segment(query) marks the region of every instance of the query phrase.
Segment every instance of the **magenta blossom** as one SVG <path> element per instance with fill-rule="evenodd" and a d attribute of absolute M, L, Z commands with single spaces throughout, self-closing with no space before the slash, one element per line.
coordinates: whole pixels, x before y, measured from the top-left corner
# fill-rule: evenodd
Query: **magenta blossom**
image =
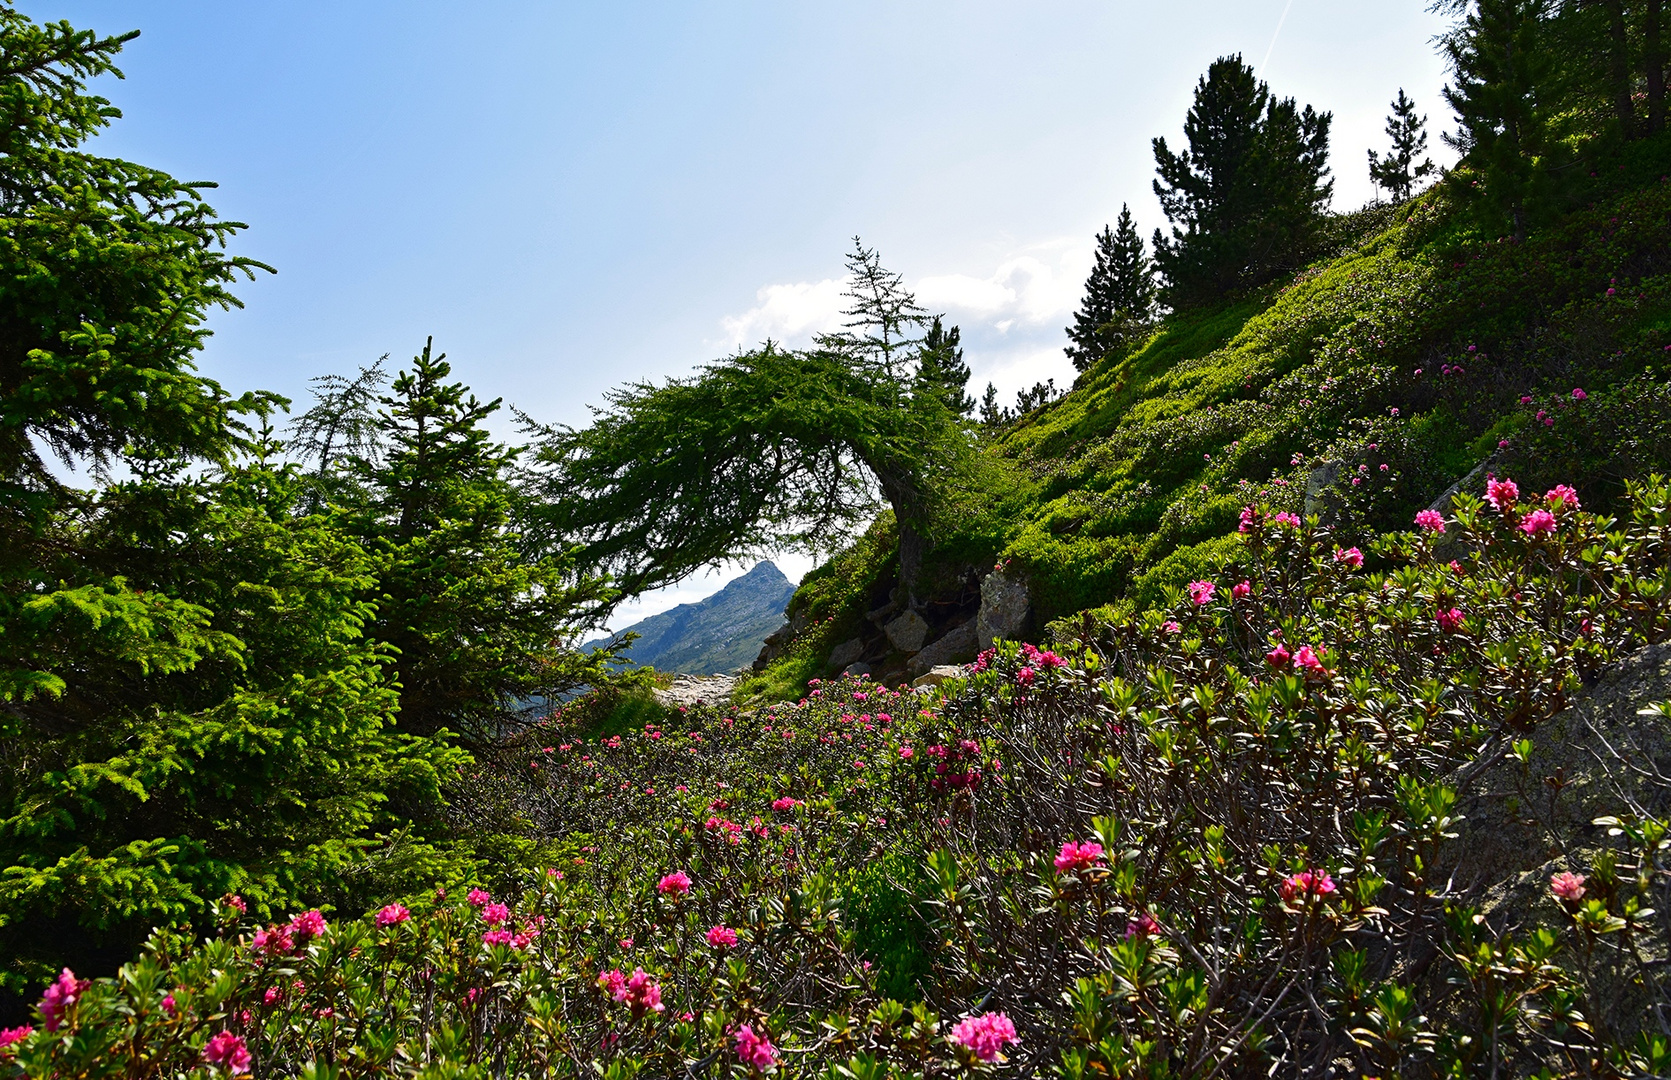
<path fill-rule="evenodd" d="M 323 935 L 327 928 L 327 923 L 323 915 L 316 909 L 292 917 L 290 927 L 304 942 L 309 938 L 316 937 Z"/>
<path fill-rule="evenodd" d="M 1536 535 L 1555 531 L 1556 523 L 1554 516 L 1549 511 L 1540 509 L 1527 514 L 1519 526 L 1520 530 L 1530 535 Z"/>
<path fill-rule="evenodd" d="M 1463 624 L 1464 618 L 1463 612 L 1458 607 L 1453 607 L 1447 610 L 1441 610 L 1437 612 L 1435 617 L 1443 630 L 1448 633 L 1454 633 L 1460 630 Z"/>
<path fill-rule="evenodd" d="M 1285 668 L 1291 663 L 1292 655 L 1283 644 L 1279 643 L 1273 649 L 1266 654 L 1266 661 L 1276 668 Z"/>
<path fill-rule="evenodd" d="M 14 1028 L 0 1029 L 0 1051 L 6 1051 L 15 1044 L 27 1038 L 34 1033 L 35 1029 L 31 1026 L 20 1026 Z"/>
<path fill-rule="evenodd" d="M 1240 600 L 1248 598 L 1252 591 L 1250 581 L 1244 580 L 1233 586 L 1231 591 L 1233 599 Z"/>
<path fill-rule="evenodd" d="M 1309 645 L 1302 645 L 1294 655 L 1295 666 L 1302 669 L 1311 674 L 1326 674 L 1326 669 L 1321 655 L 1313 651 Z"/>
<path fill-rule="evenodd" d="M 1089 841 L 1081 843 L 1067 841 L 1062 844 L 1059 855 L 1054 859 L 1054 865 L 1058 872 L 1080 872 L 1091 868 L 1105 857 L 1103 845 Z"/>
<path fill-rule="evenodd" d="M 292 927 L 274 927 L 256 931 L 252 939 L 252 947 L 258 951 L 271 955 L 284 955 L 294 950 L 295 945 L 291 935 Z"/>
<path fill-rule="evenodd" d="M 251 1056 L 244 1038 L 223 1030 L 210 1038 L 202 1053 L 202 1059 L 206 1064 L 223 1068 L 233 1075 L 249 1072 Z"/>
<path fill-rule="evenodd" d="M 1583 898 L 1586 891 L 1584 885 L 1586 880 L 1585 876 L 1569 872 L 1562 872 L 1552 876 L 1550 880 L 1552 894 L 1562 901 L 1575 903 Z"/>
<path fill-rule="evenodd" d="M 1362 568 L 1364 559 L 1363 554 L 1359 548 L 1355 547 L 1343 549 L 1337 547 L 1333 554 L 1334 561 L 1338 564 L 1342 564 L 1354 569 Z"/>
<path fill-rule="evenodd" d="M 74 1006 L 89 984 L 88 980 L 77 980 L 70 968 L 64 968 L 56 980 L 48 986 L 38 1007 L 47 1031 L 52 1032 L 58 1029 L 67 1011 Z"/>
<path fill-rule="evenodd" d="M 410 911 L 404 906 L 398 903 L 392 903 L 379 910 L 376 916 L 376 925 L 382 928 L 387 928 L 408 921 L 411 916 Z"/>
<path fill-rule="evenodd" d="M 1193 603 L 1197 606 L 1203 606 L 1210 602 L 1216 590 L 1216 586 L 1213 582 L 1201 580 L 1189 583 L 1187 588 Z"/>
<path fill-rule="evenodd" d="M 657 888 L 664 895 L 685 896 L 691 891 L 692 881 L 684 871 L 680 870 L 666 875 L 659 880 Z"/>
<path fill-rule="evenodd" d="M 790 811 L 803 804 L 801 801 L 789 796 L 783 796 L 773 802 L 771 806 L 774 811 Z"/>
<path fill-rule="evenodd" d="M 705 937 L 710 946 L 716 948 L 730 948 L 736 946 L 738 939 L 736 931 L 722 925 L 716 925 L 706 932 Z"/>
<path fill-rule="evenodd" d="M 1143 938 L 1160 935 L 1162 931 L 1157 921 L 1149 914 L 1141 911 L 1128 920 L 1124 936 L 1128 939 L 1135 937 Z"/>
<path fill-rule="evenodd" d="M 1336 892 L 1336 884 L 1326 871 L 1306 870 L 1289 876 L 1279 886 L 1279 894 L 1283 900 L 1288 901 L 1309 896 L 1322 897 Z"/>
<path fill-rule="evenodd" d="M 777 1061 L 777 1051 L 769 1040 L 768 1034 L 756 1035 L 751 1026 L 746 1024 L 739 1027 L 736 1033 L 736 1051 L 740 1060 L 754 1070 L 764 1072 L 774 1067 Z"/>
<path fill-rule="evenodd" d="M 491 902 L 492 899 L 490 894 L 484 890 L 477 888 L 471 890 L 467 895 L 467 901 L 471 906 L 479 908 L 484 906 Z"/>
<path fill-rule="evenodd" d="M 1581 507 L 1577 491 L 1568 485 L 1558 485 L 1546 493 L 1546 500 L 1554 509 L 1578 511 Z"/>
<path fill-rule="evenodd" d="M 954 1026 L 951 1035 L 954 1041 L 972 1051 L 977 1058 L 985 1063 L 999 1059 L 1003 1046 L 1020 1042 L 1013 1023 L 1003 1012 L 989 1012 L 977 1016 L 967 1017 Z"/>
<path fill-rule="evenodd" d="M 1519 498 L 1518 486 L 1511 480 L 1499 480 L 1492 478 L 1487 481 L 1486 500 L 1493 508 L 1503 512 L 1510 511 Z"/>
<path fill-rule="evenodd" d="M 510 911 L 507 905 L 500 903 L 493 903 L 485 906 L 481 909 L 481 918 L 483 922 L 492 927 L 498 927 L 508 922 L 510 918 Z"/>
<path fill-rule="evenodd" d="M 1581 388 L 1574 388 L 1571 393 L 1572 398 L 1579 401 L 1587 400 L 1588 394 Z"/>
<path fill-rule="evenodd" d="M 515 935 L 508 929 L 501 928 L 489 930 L 483 933 L 483 943 L 490 946 L 507 945 L 513 945 L 515 941 Z"/>
<path fill-rule="evenodd" d="M 1446 531 L 1446 522 L 1444 516 L 1437 511 L 1430 509 L 1425 509 L 1416 513 L 1415 520 L 1416 525 L 1432 533 L 1441 534 Z"/>
<path fill-rule="evenodd" d="M 1279 512 L 1272 519 L 1275 524 L 1289 526 L 1294 528 L 1298 528 L 1302 525 L 1302 521 L 1297 515 L 1287 512 Z"/>

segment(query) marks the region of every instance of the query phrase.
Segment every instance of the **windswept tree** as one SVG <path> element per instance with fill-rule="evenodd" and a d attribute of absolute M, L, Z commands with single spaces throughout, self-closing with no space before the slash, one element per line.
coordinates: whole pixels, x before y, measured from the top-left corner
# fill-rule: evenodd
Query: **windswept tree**
<path fill-rule="evenodd" d="M 1072 325 L 1066 329 L 1071 342 L 1065 351 L 1077 370 L 1084 371 L 1105 356 L 1132 345 L 1153 321 L 1155 301 L 1153 267 L 1128 207 L 1124 204 L 1115 229 L 1106 227 L 1098 234 L 1094 266 L 1085 286 L 1085 293 Z"/>
<path fill-rule="evenodd" d="M 1425 156 L 1427 148 L 1426 117 L 1417 115 L 1414 101 L 1400 87 L 1385 126 L 1385 131 L 1391 142 L 1390 148 L 1384 157 L 1373 150 L 1368 150 L 1369 174 L 1372 180 L 1395 203 L 1406 201 L 1414 194 L 1417 184 L 1435 171 L 1435 164 Z"/>
<path fill-rule="evenodd" d="M 630 385 L 611 394 L 588 428 L 537 428 L 537 454 L 528 479 L 526 536 L 539 549 L 575 543 L 580 566 L 610 575 L 626 595 L 677 582 L 703 566 L 786 547 L 828 552 L 884 503 L 894 511 L 899 535 L 900 581 L 896 604 L 907 606 L 927 548 L 934 504 L 965 457 L 969 437 L 940 380 L 920 378 L 927 356 L 943 366 L 946 340 L 931 348 L 923 326 L 932 324 L 897 275 L 884 269 L 875 251 L 857 242 L 849 258 L 848 319 L 841 331 L 820 336 L 811 350 L 785 350 L 772 342 L 707 365 L 694 377 Z"/>
<path fill-rule="evenodd" d="M 1199 82 L 1183 128 L 1188 148 L 1174 153 L 1162 137 L 1153 141 L 1158 176 L 1153 187 L 1172 226 L 1170 237 L 1157 229 L 1154 239 L 1154 261 L 1165 281 L 1165 299 L 1174 307 L 1207 302 L 1239 289 L 1259 284 L 1302 261 L 1311 251 L 1318 224 L 1333 194 L 1327 159 L 1332 114 L 1299 108 L 1293 98 L 1277 99 L 1238 54 L 1216 60 Z"/>

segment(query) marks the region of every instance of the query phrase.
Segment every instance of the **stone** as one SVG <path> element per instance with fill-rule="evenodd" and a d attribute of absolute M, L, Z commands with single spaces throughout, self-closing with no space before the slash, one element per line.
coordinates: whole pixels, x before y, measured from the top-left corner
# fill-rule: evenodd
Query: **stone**
<path fill-rule="evenodd" d="M 910 674 L 919 675 L 931 669 L 958 661 L 972 659 L 978 650 L 977 630 L 974 621 L 970 620 L 949 629 L 910 659 L 907 669 Z"/>
<path fill-rule="evenodd" d="M 926 642 L 932 627 L 915 611 L 907 611 L 886 624 L 883 629 L 890 643 L 901 652 L 915 653 L 921 650 Z"/>
<path fill-rule="evenodd" d="M 871 669 L 870 665 L 863 662 L 855 662 L 844 668 L 841 675 L 851 677 L 871 674 Z"/>
<path fill-rule="evenodd" d="M 962 665 L 939 665 L 931 668 L 925 673 L 916 678 L 911 684 L 913 688 L 935 687 L 951 679 L 958 679 L 967 677 L 967 670 Z"/>
<path fill-rule="evenodd" d="M 1018 576 L 1012 576 L 1005 570 L 996 570 L 986 576 L 981 583 L 981 603 L 976 622 L 977 645 L 980 650 L 989 649 L 997 639 L 1016 639 L 1025 631 L 1030 614 L 1030 594 L 1025 582 Z"/>
<path fill-rule="evenodd" d="M 860 659 L 864 652 L 864 644 L 861 638 L 855 638 L 837 645 L 833 650 L 828 660 L 830 668 L 843 669 Z"/>
<path fill-rule="evenodd" d="M 675 677 L 671 685 L 664 689 L 659 688 L 654 691 L 654 696 L 658 703 L 666 707 L 692 707 L 702 703 L 716 704 L 728 702 L 739 680 L 735 677 L 723 675 L 703 676 L 680 675 Z"/>

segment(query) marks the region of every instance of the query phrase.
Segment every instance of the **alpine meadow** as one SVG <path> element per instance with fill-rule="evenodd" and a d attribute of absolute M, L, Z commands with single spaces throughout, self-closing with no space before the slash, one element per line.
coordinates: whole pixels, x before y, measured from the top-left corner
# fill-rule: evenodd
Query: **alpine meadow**
<path fill-rule="evenodd" d="M 1331 105 L 1288 95 L 1238 53 L 1201 73 L 1177 134 L 1148 145 L 1161 220 L 1139 223 L 1147 192 L 1118 193 L 1062 345 L 1073 385 L 1040 379 L 1010 404 L 970 386 L 976 342 L 861 235 L 845 250 L 841 320 L 797 343 L 764 339 L 670 378 L 625 378 L 577 424 L 557 423 L 466 385 L 420 326 L 409 356 L 313 377 L 304 401 L 203 375 L 209 329 L 275 268 L 245 254 L 247 225 L 217 216 L 213 187 L 99 152 L 122 114 L 100 94 L 135 37 L 35 19 L 0 0 L 0 1078 L 806 1078 L 810 1080 L 1671 1076 L 1671 30 L 1662 0 L 1440 0 L 1443 119 L 1391 85 L 1382 146 L 1335 157 Z M 740 671 L 657 671 L 606 625 L 625 605 L 702 573 L 791 551 L 817 561 L 797 587 L 759 565 L 729 602 L 752 619 Z M 733 655 L 720 615 L 686 616 L 681 656 Z M 1360 209 L 1335 207 L 1345 169 L 1380 193 Z M 793 586 L 780 627 L 753 637 Z"/>

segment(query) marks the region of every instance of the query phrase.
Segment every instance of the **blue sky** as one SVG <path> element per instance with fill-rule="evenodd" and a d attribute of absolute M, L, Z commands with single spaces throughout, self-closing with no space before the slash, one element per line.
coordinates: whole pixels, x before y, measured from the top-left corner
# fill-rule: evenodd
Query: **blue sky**
<path fill-rule="evenodd" d="M 1151 188 L 1153 135 L 1177 142 L 1195 80 L 1217 55 L 1240 51 L 1280 93 L 1333 111 L 1337 209 L 1368 200 L 1365 149 L 1382 146 L 1386 105 L 1402 85 L 1431 117 L 1432 143 L 1450 121 L 1438 97 L 1444 74 L 1430 41 L 1442 26 L 1423 0 L 1180 0 L 1166 5 L 1115 0 L 592 3 L 232 2 L 22 2 L 25 13 L 110 32 L 141 29 L 120 60 L 128 79 L 100 87 L 125 112 L 100 149 L 221 186 L 214 205 L 250 226 L 236 246 L 280 271 L 239 290 L 247 308 L 219 316 L 201 367 L 233 388 L 269 388 L 303 400 L 308 377 L 416 352 L 430 333 L 467 382 L 547 420 L 578 424 L 611 385 L 676 374 L 767 335 L 798 342 L 834 319 L 843 255 L 857 233 L 964 334 L 976 389 L 992 379 L 1007 398 L 1038 379 L 1072 380 L 1059 349 L 1091 260 L 1091 236 L 1128 201 L 1146 233 L 1161 223 Z M 706 575 L 634 608 L 642 613 L 716 590 L 726 575 Z"/>

